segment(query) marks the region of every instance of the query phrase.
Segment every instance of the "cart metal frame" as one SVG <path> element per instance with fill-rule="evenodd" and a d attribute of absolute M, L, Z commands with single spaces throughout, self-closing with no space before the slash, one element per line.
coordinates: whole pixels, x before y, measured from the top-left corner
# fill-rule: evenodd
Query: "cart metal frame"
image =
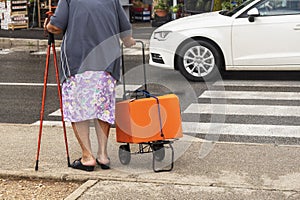
<path fill-rule="evenodd" d="M 171 171 L 174 166 L 174 149 L 172 145 L 176 138 L 172 140 L 166 140 L 152 141 L 140 143 L 127 143 L 119 146 L 119 158 L 120 162 L 124 165 L 128 165 L 131 159 L 131 155 L 141 154 L 148 153 L 152 153 L 153 157 L 152 162 L 152 167 L 154 172 L 164 172 Z M 147 90 L 146 68 L 145 61 L 145 45 L 142 41 L 138 40 L 135 42 L 141 44 L 142 52 L 143 65 L 144 79 L 144 90 L 130 91 L 126 90 L 125 74 L 124 54 L 123 50 L 124 48 L 122 44 L 121 52 L 122 62 L 121 61 L 122 69 L 122 74 L 123 92 L 124 92 L 123 96 L 123 100 L 126 100 L 128 94 L 132 93 L 136 94 L 136 98 L 155 98 L 157 102 L 158 106 L 158 111 L 160 123 L 160 129 L 162 137 L 164 136 L 162 129 L 162 123 L 160 117 L 161 117 L 160 112 L 160 108 L 158 98 L 155 96 L 150 94 Z M 156 163 L 162 161 L 165 157 L 165 144 L 171 151 L 171 162 L 169 168 L 158 168 Z M 134 152 L 131 152 L 130 147 L 131 144 L 138 144 L 139 146 L 138 151 Z"/>

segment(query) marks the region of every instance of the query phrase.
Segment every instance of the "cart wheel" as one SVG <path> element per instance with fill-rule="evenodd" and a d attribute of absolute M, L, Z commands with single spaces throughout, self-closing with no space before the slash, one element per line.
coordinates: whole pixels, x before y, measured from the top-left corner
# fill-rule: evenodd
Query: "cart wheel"
<path fill-rule="evenodd" d="M 130 160 L 131 160 L 131 156 L 130 149 L 129 145 L 121 145 L 119 148 L 119 159 L 122 164 L 125 165 L 129 164 Z"/>
<path fill-rule="evenodd" d="M 164 144 L 160 143 L 153 143 L 153 145 L 152 146 L 154 159 L 158 161 L 162 161 L 165 157 L 165 149 Z"/>

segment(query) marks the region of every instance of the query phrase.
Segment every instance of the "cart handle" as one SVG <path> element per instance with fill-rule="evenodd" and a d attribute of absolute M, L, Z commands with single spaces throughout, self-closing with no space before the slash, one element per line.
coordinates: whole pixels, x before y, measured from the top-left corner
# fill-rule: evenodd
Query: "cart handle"
<path fill-rule="evenodd" d="M 122 71 L 122 75 L 123 89 L 124 93 L 123 96 L 123 100 L 127 99 L 126 98 L 125 78 L 125 74 L 124 57 L 124 45 L 122 42 L 121 49 L 121 59 Z M 146 69 L 145 62 L 146 64 L 145 57 L 145 46 L 144 42 L 140 40 L 136 40 L 136 43 L 140 43 L 142 47 L 142 60 L 143 64 L 144 78 L 145 90 L 147 90 L 147 86 L 146 73 Z"/>

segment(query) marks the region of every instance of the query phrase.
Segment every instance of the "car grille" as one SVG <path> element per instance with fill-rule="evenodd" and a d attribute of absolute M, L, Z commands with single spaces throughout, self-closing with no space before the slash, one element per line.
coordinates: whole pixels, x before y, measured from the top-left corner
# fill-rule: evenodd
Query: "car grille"
<path fill-rule="evenodd" d="M 157 63 L 164 64 L 164 62 L 160 54 L 152 53 L 151 52 L 152 60 L 152 61 Z"/>

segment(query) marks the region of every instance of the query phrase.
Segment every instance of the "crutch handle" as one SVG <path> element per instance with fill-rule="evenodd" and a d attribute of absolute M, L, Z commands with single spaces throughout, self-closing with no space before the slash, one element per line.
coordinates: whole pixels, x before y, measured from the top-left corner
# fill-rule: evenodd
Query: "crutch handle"
<path fill-rule="evenodd" d="M 44 36 L 47 37 L 48 35 L 47 26 L 50 21 L 51 16 L 52 16 L 55 14 L 51 11 L 47 11 L 49 12 L 46 12 L 47 17 L 45 19 L 43 27 L 44 29 Z"/>
<path fill-rule="evenodd" d="M 51 11 L 49 11 L 45 13 L 48 15 L 46 16 L 50 17 L 54 15 L 55 14 Z"/>
<path fill-rule="evenodd" d="M 54 43 L 54 34 L 52 33 L 48 33 L 48 45 L 50 45 Z M 51 16 L 52 16 L 55 14 L 51 11 L 47 11 L 49 12 L 46 12 L 47 17 L 45 26 L 47 26 L 47 25 L 50 21 Z"/>

